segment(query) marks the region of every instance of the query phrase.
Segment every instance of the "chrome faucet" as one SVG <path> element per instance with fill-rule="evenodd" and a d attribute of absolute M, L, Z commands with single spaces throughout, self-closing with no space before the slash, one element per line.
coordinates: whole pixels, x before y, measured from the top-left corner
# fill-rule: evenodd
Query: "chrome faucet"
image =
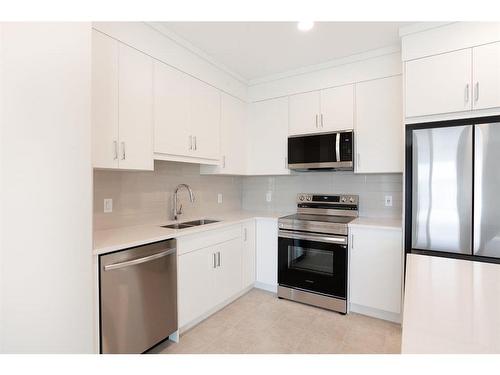
<path fill-rule="evenodd" d="M 174 220 L 178 220 L 178 216 L 182 214 L 182 204 L 181 204 L 178 209 L 178 193 L 181 188 L 185 188 L 188 192 L 189 194 L 190 202 L 193 203 L 194 201 L 194 196 L 193 192 L 189 186 L 190 185 L 184 184 L 179 184 L 176 188 L 174 192 L 173 201 L 173 212 Z"/>

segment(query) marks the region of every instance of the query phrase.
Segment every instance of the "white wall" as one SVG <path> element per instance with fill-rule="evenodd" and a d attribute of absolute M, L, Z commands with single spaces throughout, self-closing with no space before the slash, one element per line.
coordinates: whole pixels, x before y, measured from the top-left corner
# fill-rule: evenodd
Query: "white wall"
<path fill-rule="evenodd" d="M 91 25 L 87 23 L 4 23 L 1 55 L 0 88 L 3 92 L 1 117 L 2 133 L 0 152 L 2 191 L 2 222 L 0 286 L 1 290 L 0 343 L 2 353 L 90 353 L 95 351 L 94 336 L 92 259 L 92 178 L 90 146 L 90 57 Z"/>

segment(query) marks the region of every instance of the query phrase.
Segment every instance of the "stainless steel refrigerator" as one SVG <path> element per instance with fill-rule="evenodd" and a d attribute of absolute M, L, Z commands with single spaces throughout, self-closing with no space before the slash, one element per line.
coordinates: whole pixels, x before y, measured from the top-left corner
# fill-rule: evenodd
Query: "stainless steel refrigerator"
<path fill-rule="evenodd" d="M 480 119 L 409 125 L 406 136 L 406 188 L 405 245 L 407 252 L 415 252 L 474 259 L 500 258 L 500 116 Z"/>

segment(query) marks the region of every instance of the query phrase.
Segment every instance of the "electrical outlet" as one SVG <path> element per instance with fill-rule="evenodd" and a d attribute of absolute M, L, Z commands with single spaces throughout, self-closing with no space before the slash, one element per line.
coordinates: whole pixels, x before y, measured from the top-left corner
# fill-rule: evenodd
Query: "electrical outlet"
<path fill-rule="evenodd" d="M 391 207 L 392 205 L 392 197 L 391 195 L 387 195 L 386 197 L 385 195 L 385 206 L 387 207 Z"/>
<path fill-rule="evenodd" d="M 222 204 L 223 202 L 223 197 L 222 193 L 218 193 L 217 198 L 217 200 L 218 204 Z"/>
<path fill-rule="evenodd" d="M 111 213 L 113 209 L 113 201 L 110 197 L 109 199 L 104 199 L 104 213 Z"/>
<path fill-rule="evenodd" d="M 271 202 L 272 200 L 272 191 L 267 191 L 266 194 L 266 202 Z"/>

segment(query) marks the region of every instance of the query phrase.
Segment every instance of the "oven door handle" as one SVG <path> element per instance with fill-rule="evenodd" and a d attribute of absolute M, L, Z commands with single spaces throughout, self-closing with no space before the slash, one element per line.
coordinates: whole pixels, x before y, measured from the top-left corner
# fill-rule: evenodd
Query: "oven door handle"
<path fill-rule="evenodd" d="M 331 243 L 338 244 L 347 245 L 347 237 L 335 236 L 329 236 L 314 234 L 302 234 L 279 230 L 278 236 L 283 238 L 296 239 L 307 240 L 321 242 Z"/>

